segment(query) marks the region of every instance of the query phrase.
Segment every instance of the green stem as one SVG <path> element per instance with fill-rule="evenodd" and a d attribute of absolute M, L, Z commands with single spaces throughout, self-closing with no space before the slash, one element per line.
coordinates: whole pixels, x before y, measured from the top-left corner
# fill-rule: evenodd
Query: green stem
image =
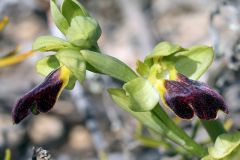
<path fill-rule="evenodd" d="M 200 120 L 202 124 L 206 130 L 208 132 L 209 136 L 214 143 L 216 139 L 219 135 L 220 135 L 224 133 L 226 133 L 226 131 L 223 126 L 221 122 L 217 120 L 205 121 L 207 120 Z"/>
<path fill-rule="evenodd" d="M 152 110 L 152 113 L 160 119 L 165 125 L 169 130 L 170 131 L 166 131 L 166 135 L 171 139 L 175 141 L 176 143 L 180 145 L 188 151 L 193 154 L 199 157 L 203 157 L 203 156 L 207 155 L 207 150 L 200 145 L 196 143 L 192 138 L 187 135 L 185 131 L 183 130 L 173 122 L 171 118 L 170 118 L 159 104 Z"/>
<path fill-rule="evenodd" d="M 199 121 L 195 121 L 197 122 L 195 123 L 194 124 L 190 138 L 191 137 L 192 139 L 196 139 L 195 138 L 199 129 L 201 125 Z"/>

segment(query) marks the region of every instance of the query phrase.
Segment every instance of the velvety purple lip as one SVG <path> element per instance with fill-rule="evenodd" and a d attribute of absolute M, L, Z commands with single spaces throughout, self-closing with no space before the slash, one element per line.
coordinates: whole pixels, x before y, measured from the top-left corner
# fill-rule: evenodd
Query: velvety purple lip
<path fill-rule="evenodd" d="M 188 79 L 187 77 L 179 73 L 177 75 L 177 80 L 165 80 L 164 86 L 165 84 L 166 91 L 164 94 L 164 98 L 167 105 L 174 111 L 176 115 L 184 119 L 191 119 L 194 115 L 195 113 L 200 119 L 209 120 L 214 119 L 217 117 L 217 113 L 220 109 L 221 110 L 226 113 L 228 113 L 228 109 L 224 101 L 222 96 L 217 92 L 204 83 Z"/>
<path fill-rule="evenodd" d="M 19 99 L 13 108 L 12 113 L 12 115 L 13 123 L 17 124 L 21 121 L 26 117 L 34 110 L 35 113 L 43 112 L 47 112 L 51 109 L 52 109 L 57 99 L 59 91 L 60 91 L 63 84 L 63 81 L 58 77 L 60 77 L 60 73 L 59 69 L 57 69 L 49 74 L 45 79 L 44 82 L 34 88 Z"/>

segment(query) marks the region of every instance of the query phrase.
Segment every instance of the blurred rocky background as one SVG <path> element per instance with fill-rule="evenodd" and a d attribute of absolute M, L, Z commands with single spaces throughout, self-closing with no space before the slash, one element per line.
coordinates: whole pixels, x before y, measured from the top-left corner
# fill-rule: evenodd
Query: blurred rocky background
<path fill-rule="evenodd" d="M 5 148 L 11 148 L 12 160 L 30 160 L 40 152 L 44 155 L 42 159 L 71 160 L 93 160 L 97 159 L 104 160 L 172 160 L 189 159 L 172 152 L 164 145 L 159 136 L 149 133 L 143 129 L 143 134 L 150 135 L 156 139 L 155 143 L 148 139 L 144 139 L 139 131 L 139 124 L 126 113 L 113 104 L 106 91 L 107 87 L 121 85 L 121 83 L 104 76 L 97 76 L 91 73 L 87 75 L 88 79 L 83 86 L 76 85 L 73 91 L 65 91 L 62 95 L 52 111 L 47 114 L 41 114 L 37 116 L 31 116 L 19 125 L 13 125 L 10 116 L 12 107 L 18 98 L 20 96 L 43 80 L 41 76 L 37 74 L 33 64 L 46 53 L 38 53 L 37 55 L 21 63 L 8 67 L 0 68 L 0 159 L 3 159 Z M 224 96 L 230 109 L 230 116 L 233 121 L 223 119 L 228 129 L 235 129 L 240 127 L 239 111 L 240 97 L 240 27 L 240 1 L 236 0 L 193 0 L 92 0 L 81 0 L 81 2 L 99 22 L 103 32 L 98 44 L 104 53 L 117 57 L 134 68 L 136 59 L 143 59 L 159 41 L 169 41 L 187 47 L 198 44 L 205 44 L 213 46 L 216 54 L 214 62 L 209 71 L 202 79 L 220 91 Z M 60 33 L 53 24 L 49 11 L 49 0 L 0 0 L 0 20 L 5 16 L 9 16 L 9 23 L 4 30 L 0 32 L 0 57 L 4 56 L 18 46 L 24 51 L 31 49 L 32 42 L 40 35 L 52 34 L 61 37 Z M 197 120 L 180 122 L 176 119 L 198 142 L 207 143 L 209 139 L 205 131 L 200 127 L 192 127 L 199 126 Z"/>

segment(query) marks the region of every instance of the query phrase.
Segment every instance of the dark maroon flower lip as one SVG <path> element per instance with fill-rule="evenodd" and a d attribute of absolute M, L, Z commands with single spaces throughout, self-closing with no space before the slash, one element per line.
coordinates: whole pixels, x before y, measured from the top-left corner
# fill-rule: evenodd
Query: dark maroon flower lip
<path fill-rule="evenodd" d="M 216 119 L 217 115 L 217 112 L 220 110 L 226 113 L 227 115 L 228 111 L 228 110 L 227 106 L 224 101 L 222 96 L 216 91 L 210 88 L 207 84 L 197 81 L 188 79 L 187 77 L 182 74 L 178 73 L 177 76 L 177 80 L 165 80 L 164 85 L 164 86 L 166 90 L 163 96 L 166 105 L 168 105 L 171 109 L 178 116 L 184 119 L 191 119 L 194 115 L 195 113 L 200 119 L 207 120 Z"/>
<path fill-rule="evenodd" d="M 16 124 L 23 120 L 26 117 L 32 112 L 33 114 L 37 114 L 41 112 L 45 113 L 52 109 L 62 89 L 64 81 L 60 79 L 60 68 L 52 72 L 45 78 L 44 82 L 34 88 L 19 99 L 13 108 L 12 113 L 12 115 L 13 123 Z"/>

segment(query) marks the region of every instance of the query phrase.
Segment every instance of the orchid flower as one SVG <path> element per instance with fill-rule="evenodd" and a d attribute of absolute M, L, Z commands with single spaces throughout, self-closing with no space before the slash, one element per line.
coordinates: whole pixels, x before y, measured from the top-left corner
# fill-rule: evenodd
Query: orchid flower
<path fill-rule="evenodd" d="M 184 119 L 191 119 L 194 115 L 195 114 L 201 119 L 207 120 L 211 119 L 215 119 L 217 117 L 217 113 L 220 109 L 221 110 L 226 113 L 228 113 L 228 109 L 221 95 L 204 83 L 197 81 L 188 79 L 187 77 L 182 74 L 178 73 L 177 75 L 177 79 L 175 80 L 166 80 L 164 81 L 164 85 L 165 89 L 162 94 L 164 104 L 170 108 L 176 115 Z"/>
<path fill-rule="evenodd" d="M 12 115 L 13 123 L 17 124 L 30 114 L 31 112 L 34 114 L 39 114 L 40 112 L 45 113 L 52 109 L 56 101 L 60 95 L 65 86 L 68 84 L 69 76 L 69 70 L 64 66 L 63 66 L 59 68 L 50 73 L 41 84 L 37 86 L 33 89 L 20 98 L 17 102 L 12 111 Z"/>

